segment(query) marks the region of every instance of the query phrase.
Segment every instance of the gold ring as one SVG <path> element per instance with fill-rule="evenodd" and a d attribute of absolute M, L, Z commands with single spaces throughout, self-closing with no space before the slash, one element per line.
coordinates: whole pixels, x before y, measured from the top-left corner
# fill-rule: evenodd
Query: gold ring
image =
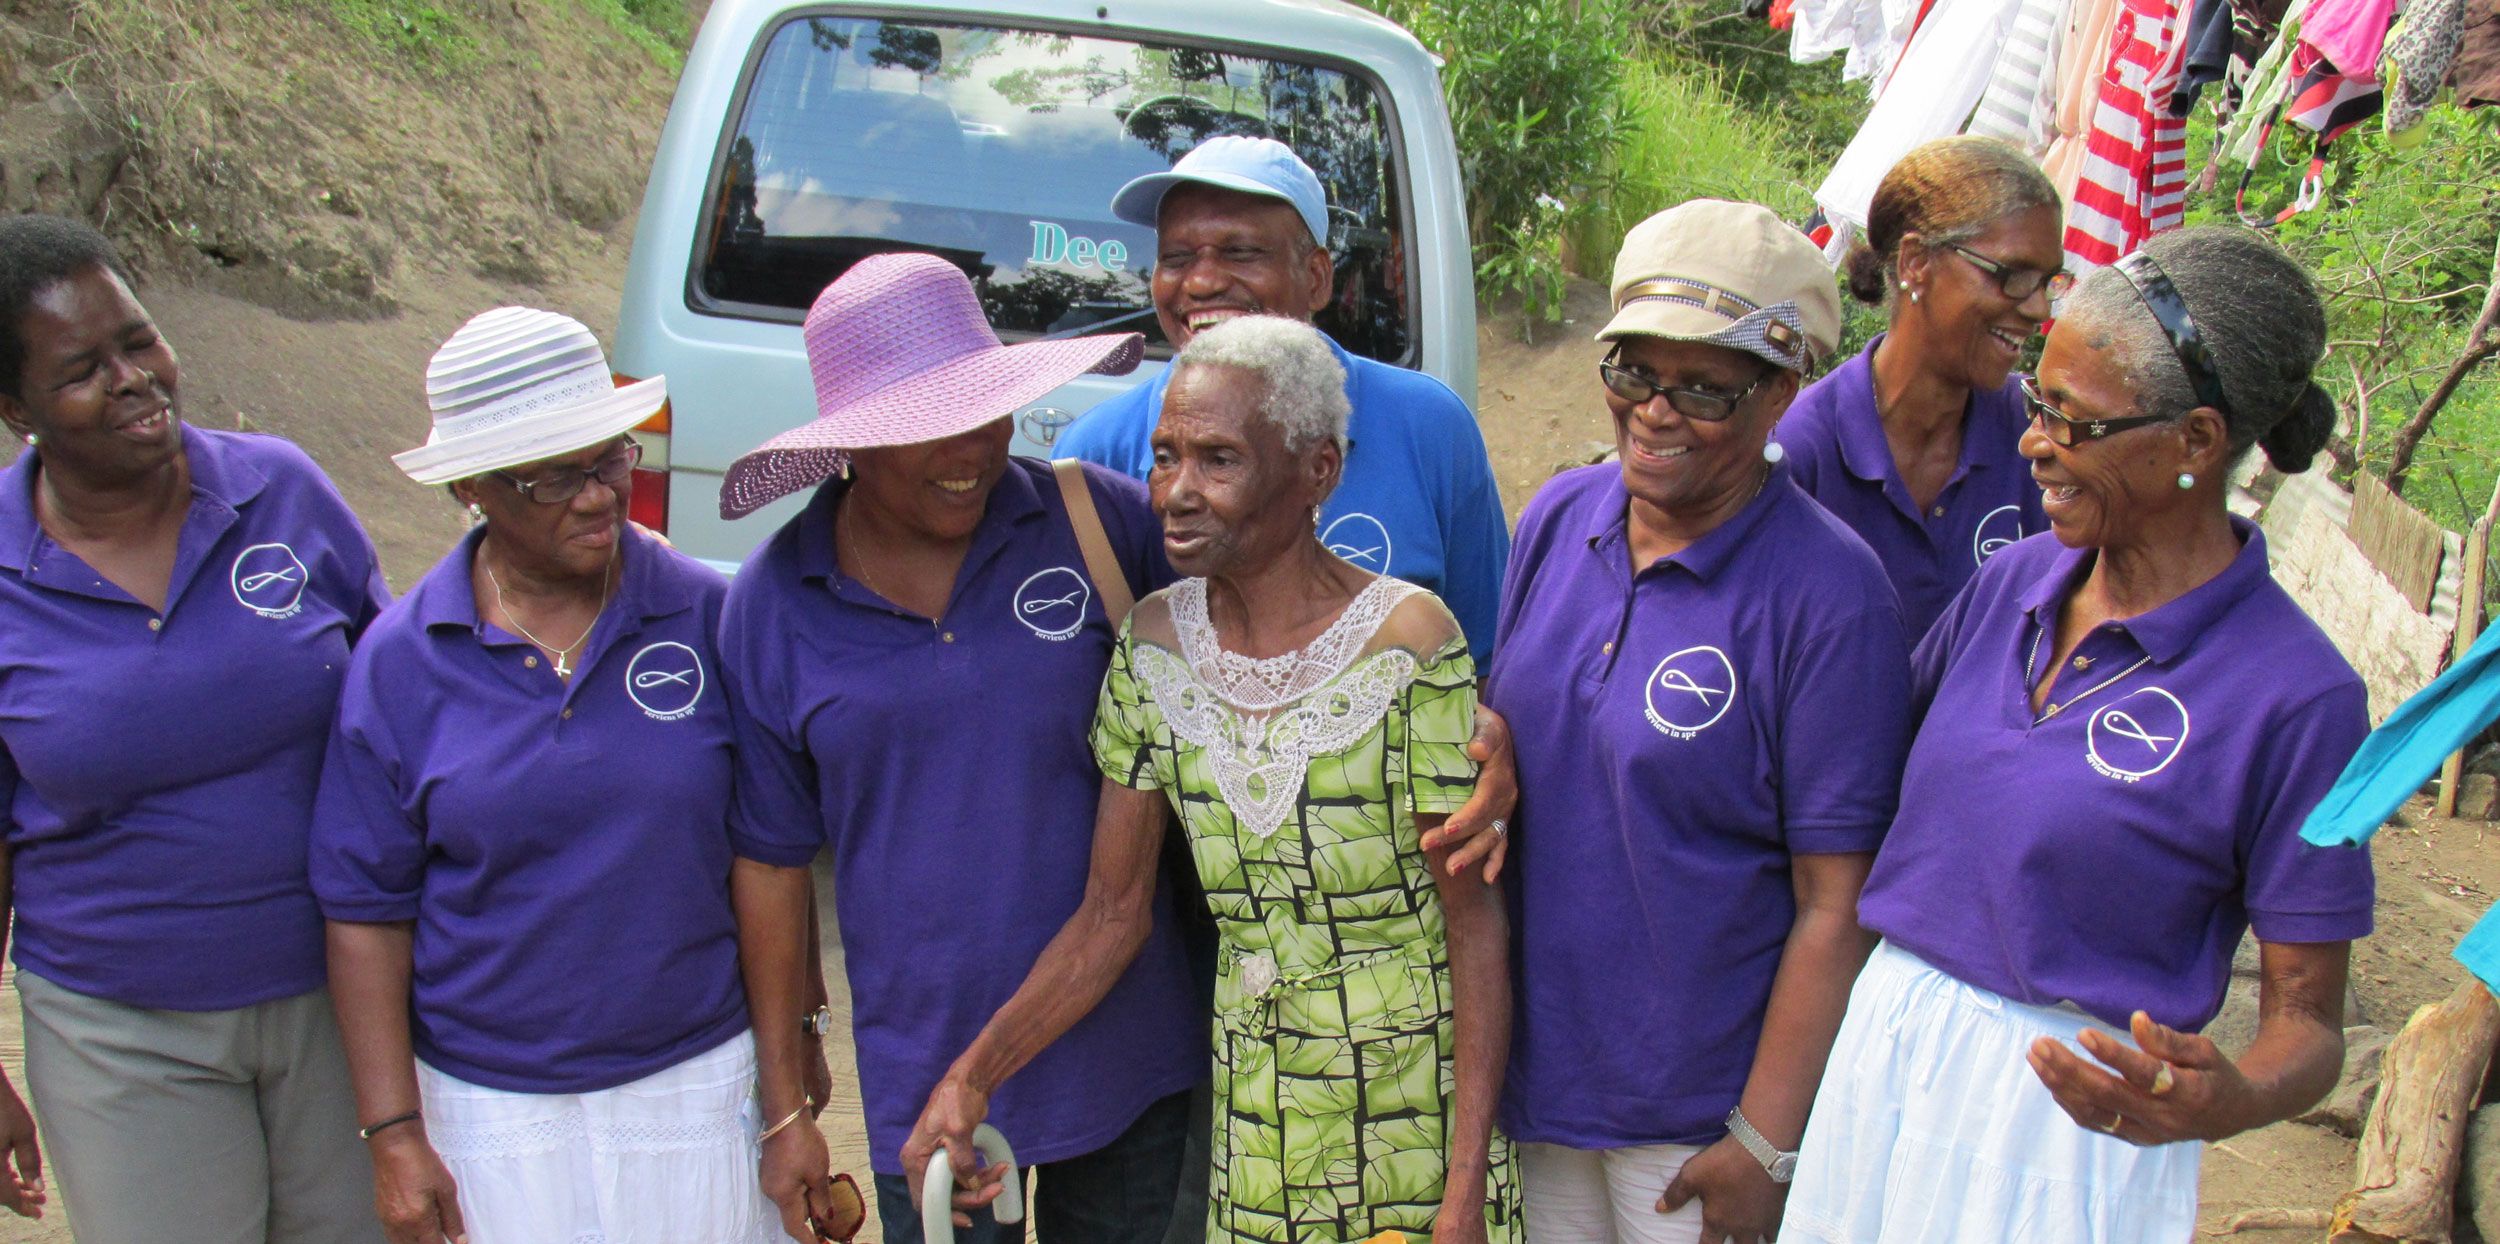
<path fill-rule="evenodd" d="M 2097 1129 L 2107 1134 L 2115 1135 L 2126 1121 L 2123 1113 L 2115 1113 L 2110 1123 Z"/>
<path fill-rule="evenodd" d="M 2170 1093 L 2175 1086 L 2175 1077 L 2172 1065 L 2164 1061 L 2160 1066 L 2148 1090 L 2152 1096 L 2164 1096 Z"/>

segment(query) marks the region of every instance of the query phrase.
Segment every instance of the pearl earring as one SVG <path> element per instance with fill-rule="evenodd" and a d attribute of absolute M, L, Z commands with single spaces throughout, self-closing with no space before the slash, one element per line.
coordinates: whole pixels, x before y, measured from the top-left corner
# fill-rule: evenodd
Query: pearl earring
<path fill-rule="evenodd" d="M 465 506 L 472 523 L 484 522 L 484 515 L 481 507 L 474 503 Z"/>
<path fill-rule="evenodd" d="M 38 434 L 29 433 L 24 436 L 24 441 L 27 446 L 33 447 L 38 445 L 39 439 Z"/>
<path fill-rule="evenodd" d="M 1785 448 L 1777 441 L 1768 441 L 1762 451 L 1762 456 L 1765 462 L 1771 464 L 1777 464 L 1785 458 Z"/>
<path fill-rule="evenodd" d="M 1920 302 L 1921 292 L 1916 290 L 1912 290 L 1909 295 L 1911 303 L 1916 304 Z"/>
<path fill-rule="evenodd" d="M 2196 478 L 2192 473 L 2183 472 L 2177 476 L 2177 485 L 2182 490 L 2189 490 L 2195 486 Z"/>
<path fill-rule="evenodd" d="M 1910 283 L 1905 279 L 1898 281 L 1898 287 L 1902 290 L 1906 291 L 1910 289 Z"/>

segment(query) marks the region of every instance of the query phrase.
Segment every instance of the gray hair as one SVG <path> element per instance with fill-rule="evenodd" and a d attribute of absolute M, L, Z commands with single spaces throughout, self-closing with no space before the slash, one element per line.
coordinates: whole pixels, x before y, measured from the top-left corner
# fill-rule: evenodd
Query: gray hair
<path fill-rule="evenodd" d="M 2151 238 L 2141 249 L 2160 266 L 2187 304 L 2222 383 L 2229 444 L 2234 461 L 2260 445 L 2275 468 L 2290 474 L 2305 470 L 2333 432 L 2336 406 L 2311 377 L 2324 352 L 2327 326 L 2319 291 L 2299 264 L 2254 231 L 2230 225 L 2210 225 L 2171 231 Z M 2088 331 L 2092 344 L 2113 354 L 2142 414 L 2178 418 L 2201 404 L 2165 331 L 2123 274 L 2104 267 L 2085 277 L 2059 308 L 2061 317 Z"/>
<path fill-rule="evenodd" d="M 1345 450 L 1351 406 L 1345 391 L 1347 375 L 1324 336 L 1309 323 L 1278 316 L 1258 315 L 1232 318 L 1194 336 L 1176 356 L 1172 366 L 1223 366 L 1255 375 L 1264 385 L 1258 413 L 1282 432 L 1286 450 L 1299 453 L 1325 436 Z"/>

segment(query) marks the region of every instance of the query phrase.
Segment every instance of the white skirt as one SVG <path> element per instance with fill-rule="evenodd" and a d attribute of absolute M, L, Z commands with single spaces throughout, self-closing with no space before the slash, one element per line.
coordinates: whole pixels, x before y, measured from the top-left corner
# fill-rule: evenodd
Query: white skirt
<path fill-rule="evenodd" d="M 1933 1244 L 1943 1241 L 2021 1241 L 2025 1244 L 2183 1244 L 2195 1229 L 2201 1144 L 2185 1142 L 2145 1148 L 2083 1128 L 2061 1109 L 2027 1063 L 2027 1048 L 2042 1035 L 2071 1043 L 2086 1026 L 2129 1039 L 2077 1010 L 2026 1005 L 1960 982 L 1888 942 L 1879 946 L 1855 985 L 1805 1135 L 1780 1239 L 1785 1244 Z"/>
<path fill-rule="evenodd" d="M 760 1192 L 755 1050 L 752 1033 L 743 1032 L 718 1046 L 630 1084 L 586 1094 L 527 1094 L 472 1085 L 418 1062 L 417 1071 L 428 1136 L 455 1182 L 470 1244 L 773 1244 L 783 1238 L 776 1209 Z"/>

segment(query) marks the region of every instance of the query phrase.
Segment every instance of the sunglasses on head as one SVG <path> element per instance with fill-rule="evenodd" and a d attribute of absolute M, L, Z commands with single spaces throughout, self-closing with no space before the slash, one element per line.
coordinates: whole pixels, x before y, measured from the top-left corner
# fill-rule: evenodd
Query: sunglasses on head
<path fill-rule="evenodd" d="M 1701 422 L 1722 422 L 1732 417 L 1742 402 L 1780 369 L 1768 366 L 1749 384 L 1733 394 L 1704 388 L 1661 386 L 1652 376 L 1620 366 L 1611 355 L 1598 365 L 1602 381 L 1610 392 L 1635 406 L 1642 405 L 1655 396 L 1664 395 L 1670 408 L 1685 419 Z"/>
<path fill-rule="evenodd" d="M 568 501 L 581 493 L 592 478 L 612 487 L 623 482 L 637 466 L 641 455 L 641 446 L 629 437 L 588 468 L 556 468 L 533 480 L 524 480 L 503 471 L 492 472 L 496 477 L 509 484 L 527 500 L 544 504 L 556 504 Z"/>
<path fill-rule="evenodd" d="M 2052 301 L 2063 297 L 2076 283 L 2075 275 L 2062 269 L 2049 271 L 2011 265 L 1998 261 L 1958 243 L 1945 243 L 1946 248 L 1956 253 L 1992 279 L 2009 301 L 2020 303 L 2045 288 Z"/>

